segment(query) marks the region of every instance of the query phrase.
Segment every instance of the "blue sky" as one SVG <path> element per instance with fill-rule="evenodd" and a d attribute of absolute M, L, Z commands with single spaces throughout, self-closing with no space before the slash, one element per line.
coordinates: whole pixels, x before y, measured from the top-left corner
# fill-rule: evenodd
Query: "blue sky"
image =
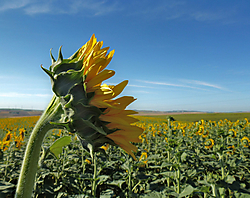
<path fill-rule="evenodd" d="M 49 77 L 40 68 L 41 63 L 47 69 L 51 63 L 49 53 L 51 47 L 55 58 L 61 45 L 64 57 L 68 57 L 89 40 L 93 32 L 99 41 L 104 41 L 104 46 L 110 46 L 110 49 L 115 49 L 115 54 L 108 68 L 116 71 L 116 75 L 105 83 L 116 84 L 126 79 L 130 80 L 129 84 L 122 94 L 135 96 L 137 100 L 128 109 L 169 111 L 174 110 L 189 110 L 225 112 L 232 111 L 250 111 L 250 69 L 250 0 L 234 1 L 222 0 L 218 1 L 202 0 L 126 0 L 25 0 L 0 0 L 0 108 L 13 108 L 44 109 L 50 101 L 52 94 Z"/>

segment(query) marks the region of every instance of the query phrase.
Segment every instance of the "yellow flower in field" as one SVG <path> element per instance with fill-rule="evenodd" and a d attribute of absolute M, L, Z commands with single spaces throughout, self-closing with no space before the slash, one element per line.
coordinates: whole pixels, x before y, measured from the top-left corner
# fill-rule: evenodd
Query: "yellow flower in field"
<path fill-rule="evenodd" d="M 10 141 L 2 141 L 2 144 L 1 149 L 4 151 L 6 151 L 10 145 Z"/>
<path fill-rule="evenodd" d="M 109 147 L 109 144 L 104 145 L 106 146 L 103 145 L 101 148 L 105 150 L 106 152 Z"/>
<path fill-rule="evenodd" d="M 230 129 L 228 133 L 230 137 L 231 137 L 235 138 L 237 135 L 237 134 L 236 130 L 232 129 Z"/>
<path fill-rule="evenodd" d="M 105 136 L 112 140 L 118 145 L 135 158 L 135 157 L 132 151 L 136 152 L 138 148 L 129 142 L 141 142 L 138 137 L 143 131 L 142 129 L 136 126 L 132 126 L 131 124 L 139 120 L 130 116 L 130 115 L 138 113 L 131 110 L 125 110 L 126 107 L 136 99 L 130 96 L 125 96 L 115 99 L 124 89 L 128 82 L 127 80 L 124 81 L 115 86 L 105 84 L 101 84 L 103 81 L 113 76 L 115 73 L 114 71 L 105 69 L 111 60 L 114 54 L 114 49 L 107 55 L 106 55 L 109 48 L 105 48 L 101 49 L 103 42 L 98 42 L 93 34 L 90 40 L 82 47 L 78 53 L 80 60 L 83 56 L 84 58 L 83 64 L 85 65 L 83 74 L 87 76 L 84 82 L 86 87 L 87 93 L 94 92 L 94 97 L 90 100 L 90 104 L 97 107 L 101 109 L 105 109 L 100 116 L 100 120 L 109 123 L 105 126 L 110 130 L 114 130 L 116 131 Z"/>
<path fill-rule="evenodd" d="M 91 161 L 87 159 L 85 159 L 85 162 L 89 164 L 91 164 Z"/>
<path fill-rule="evenodd" d="M 235 146 L 234 145 L 226 147 L 231 150 L 233 151 L 228 151 L 227 154 L 229 154 L 233 155 L 235 151 Z"/>
<path fill-rule="evenodd" d="M 202 135 L 203 139 L 204 138 L 208 137 L 209 133 L 209 131 L 207 130 L 205 130 Z"/>
<path fill-rule="evenodd" d="M 8 132 L 5 136 L 2 141 L 4 142 L 7 141 L 11 141 L 13 135 L 12 134 L 9 130 Z"/>
<path fill-rule="evenodd" d="M 60 97 L 62 106 L 64 113 L 60 122 L 55 124 L 64 126 L 69 132 L 73 132 L 77 134 L 84 148 L 92 152 L 96 151 L 105 144 L 115 145 L 119 146 L 136 159 L 133 153 L 137 151 L 137 147 L 130 142 L 142 142 L 139 138 L 143 131 L 143 129 L 132 124 L 139 120 L 131 116 L 137 112 L 130 110 L 126 110 L 127 106 L 136 100 L 133 96 L 124 96 L 117 98 L 129 82 L 126 80 L 116 85 L 108 85 L 102 82 L 112 77 L 116 73 L 112 70 L 106 69 L 114 54 L 114 50 L 108 52 L 109 47 L 102 48 L 103 42 L 98 41 L 93 34 L 89 41 L 84 45 L 73 55 L 68 59 L 63 59 L 60 48 L 57 62 L 54 58 L 51 53 L 52 63 L 50 70 L 42 69 L 52 78 L 52 89 L 57 97 Z"/>
<path fill-rule="evenodd" d="M 139 161 L 144 163 L 145 164 L 146 164 L 148 160 L 146 160 L 147 158 L 148 157 L 146 152 L 142 152 L 141 157 L 140 155 Z"/>
<path fill-rule="evenodd" d="M 26 129 L 22 128 L 20 129 L 19 130 L 19 134 L 21 142 L 22 141 L 24 141 L 24 138 L 25 130 Z"/>
<path fill-rule="evenodd" d="M 165 136 L 165 141 L 168 142 L 168 138 L 166 137 Z"/>
<path fill-rule="evenodd" d="M 204 133 L 204 126 L 202 125 L 200 126 L 199 127 L 198 134 L 201 135 Z"/>
<path fill-rule="evenodd" d="M 206 140 L 205 144 L 205 148 L 208 149 L 212 148 L 214 144 L 214 140 L 213 139 L 209 139 L 207 140 Z"/>
<path fill-rule="evenodd" d="M 248 137 L 244 136 L 241 140 L 242 143 L 244 147 L 248 147 L 250 145 L 250 141 Z"/>
<path fill-rule="evenodd" d="M 15 138 L 16 149 L 17 147 L 20 151 L 22 144 L 23 146 L 22 140 L 18 138 L 16 140 Z"/>

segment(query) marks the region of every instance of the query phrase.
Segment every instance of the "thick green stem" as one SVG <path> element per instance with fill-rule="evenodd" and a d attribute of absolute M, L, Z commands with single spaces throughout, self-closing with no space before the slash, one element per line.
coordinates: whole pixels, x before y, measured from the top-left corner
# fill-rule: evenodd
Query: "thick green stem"
<path fill-rule="evenodd" d="M 170 187 L 170 176 L 168 176 L 167 181 L 167 186 Z M 170 163 L 170 151 L 169 150 L 167 151 L 168 157 L 168 163 Z M 171 166 L 170 170 L 171 172 L 171 168 L 172 168 Z"/>
<path fill-rule="evenodd" d="M 177 172 L 177 193 L 180 194 L 180 167 L 178 167 Z"/>
<path fill-rule="evenodd" d="M 129 173 L 128 178 L 128 191 L 129 189 L 128 196 L 129 198 L 132 197 L 132 169 L 130 160 L 128 158 L 129 162 L 129 164 L 128 168 L 129 166 L 128 175 Z"/>
<path fill-rule="evenodd" d="M 92 186 L 92 195 L 94 198 L 96 197 L 96 193 L 97 183 L 96 184 L 97 178 L 97 167 L 96 154 L 97 153 L 93 152 L 92 159 L 94 167 L 93 179 Z"/>
<path fill-rule="evenodd" d="M 221 179 L 224 180 L 225 178 L 225 172 L 224 163 L 223 154 L 220 155 L 219 153 L 219 157 L 221 169 Z M 221 196 L 223 198 L 225 197 L 225 188 L 223 188 Z"/>
<path fill-rule="evenodd" d="M 32 195 L 33 187 L 34 189 L 35 178 L 38 166 L 38 162 L 41 150 L 42 143 L 44 138 L 46 134 L 50 129 L 55 128 L 57 128 L 50 124 L 50 121 L 54 121 L 59 117 L 61 106 L 59 100 L 60 99 L 55 96 L 54 95 L 49 105 L 40 118 L 36 124 L 32 132 L 28 143 L 26 149 L 19 178 L 16 191 L 15 198 L 30 198 Z"/>

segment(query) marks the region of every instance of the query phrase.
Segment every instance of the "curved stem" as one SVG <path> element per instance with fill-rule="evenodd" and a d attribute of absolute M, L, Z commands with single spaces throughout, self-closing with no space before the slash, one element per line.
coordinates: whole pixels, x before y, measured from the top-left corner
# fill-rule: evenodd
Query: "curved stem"
<path fill-rule="evenodd" d="M 50 124 L 51 121 L 59 120 L 58 119 L 62 112 L 60 103 L 59 98 L 54 95 L 50 103 L 36 124 L 32 132 L 28 143 L 26 149 L 19 178 L 16 191 L 15 198 L 30 198 L 32 195 L 33 190 L 35 181 L 36 171 L 37 173 L 38 162 L 41 150 L 42 143 L 44 138 L 46 134 L 50 129 L 54 128 L 58 128 L 58 126 L 56 127 L 55 126 Z"/>

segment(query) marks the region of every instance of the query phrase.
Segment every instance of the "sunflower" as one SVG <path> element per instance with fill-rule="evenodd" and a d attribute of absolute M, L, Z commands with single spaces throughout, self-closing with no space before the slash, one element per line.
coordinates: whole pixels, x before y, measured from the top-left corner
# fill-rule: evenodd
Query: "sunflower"
<path fill-rule="evenodd" d="M 250 141 L 248 137 L 244 136 L 241 140 L 242 143 L 244 147 L 249 147 L 250 143 Z"/>
<path fill-rule="evenodd" d="M 109 144 L 105 144 L 107 145 L 103 145 L 101 148 L 105 150 L 106 152 L 109 147 Z"/>
<path fill-rule="evenodd" d="M 11 140 L 13 136 L 11 132 L 9 130 L 8 132 L 5 136 L 2 141 L 4 142 L 7 141 L 5 142 L 11 141 Z"/>
<path fill-rule="evenodd" d="M 20 140 L 23 141 L 24 141 L 24 136 L 25 132 L 26 132 L 24 128 L 20 128 L 22 129 L 19 129 Z"/>
<path fill-rule="evenodd" d="M 228 151 L 227 154 L 233 155 L 235 152 L 235 146 L 233 145 L 226 147 L 232 151 Z"/>
<path fill-rule="evenodd" d="M 89 164 L 91 164 L 91 161 L 87 159 L 85 159 L 85 162 Z"/>
<path fill-rule="evenodd" d="M 198 127 L 200 128 L 199 129 L 197 133 L 200 135 L 202 135 L 204 132 L 204 126 L 202 125 Z"/>
<path fill-rule="evenodd" d="M 237 135 L 237 134 L 236 130 L 232 129 L 230 129 L 228 133 L 230 137 L 231 137 L 235 138 Z"/>
<path fill-rule="evenodd" d="M 141 162 L 145 164 L 148 162 L 147 157 L 148 157 L 147 152 L 142 152 L 140 157 L 139 160 Z"/>
<path fill-rule="evenodd" d="M 209 133 L 209 132 L 210 131 L 207 130 L 203 131 L 202 137 L 204 138 L 208 137 Z"/>
<path fill-rule="evenodd" d="M 57 62 L 51 53 L 52 63 L 49 70 L 43 68 L 46 73 L 51 77 L 52 83 L 52 89 L 57 97 L 61 99 L 62 109 L 64 113 L 59 123 L 52 123 L 64 126 L 69 132 L 77 134 L 82 144 L 85 149 L 96 151 L 105 144 L 118 145 L 128 153 L 135 159 L 133 152 L 137 152 L 137 147 L 130 142 L 142 142 L 139 138 L 143 131 L 139 126 L 132 125 L 139 120 L 131 116 L 138 112 L 131 110 L 126 110 L 127 106 L 136 100 L 133 96 L 124 96 L 116 98 L 121 93 L 128 83 L 127 79 L 116 85 L 109 85 L 102 82 L 108 79 L 116 73 L 112 70 L 106 69 L 114 54 L 114 49 L 108 53 L 109 47 L 102 48 L 103 42 L 97 41 L 95 35 L 92 35 L 91 39 L 74 54 L 69 59 L 63 59 L 60 48 Z"/>
<path fill-rule="evenodd" d="M 205 144 L 205 148 L 208 149 L 212 148 L 214 144 L 214 140 L 213 139 L 209 139 L 207 140 L 206 140 Z"/>

